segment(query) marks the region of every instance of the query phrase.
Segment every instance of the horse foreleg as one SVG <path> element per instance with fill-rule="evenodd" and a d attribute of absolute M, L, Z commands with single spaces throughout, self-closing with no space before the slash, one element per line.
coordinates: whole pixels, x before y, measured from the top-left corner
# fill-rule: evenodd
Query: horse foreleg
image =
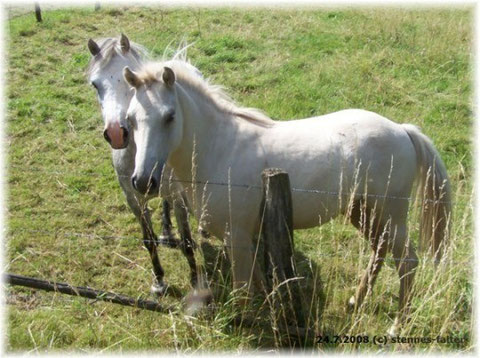
<path fill-rule="evenodd" d="M 162 204 L 162 234 L 159 238 L 158 242 L 162 245 L 174 248 L 178 247 L 179 243 L 172 232 L 172 227 L 173 227 L 170 214 L 171 204 L 167 199 L 163 199 Z"/>
<path fill-rule="evenodd" d="M 162 202 L 162 233 L 163 237 L 168 238 L 172 237 L 172 224 L 170 214 L 170 203 L 165 198 Z"/>
<path fill-rule="evenodd" d="M 258 263 L 254 264 L 254 253 L 251 235 L 246 233 L 237 231 L 233 240 L 229 237 L 227 237 L 226 248 L 231 262 L 233 274 L 233 290 L 242 290 L 245 294 L 240 301 L 240 305 L 246 306 L 255 292 L 262 292 L 264 288 L 263 286 L 262 277 Z"/>
<path fill-rule="evenodd" d="M 129 190 L 124 190 L 127 199 L 127 203 L 138 220 L 142 228 L 143 238 L 143 242 L 149 253 L 152 263 L 155 281 L 151 288 L 151 290 L 154 294 L 161 295 L 165 292 L 166 286 L 163 280 L 164 276 L 164 271 L 160 263 L 157 251 L 157 238 L 155 234 L 151 223 L 150 214 L 144 203 L 139 201 L 139 199 Z"/>
<path fill-rule="evenodd" d="M 191 284 L 193 288 L 197 288 L 198 280 L 197 268 L 194 253 L 195 244 L 193 240 L 188 222 L 188 213 L 185 204 L 181 198 L 176 198 L 174 201 L 174 212 L 178 227 L 181 239 L 180 247 L 187 260 L 188 264 L 190 268 L 191 280 Z"/>
<path fill-rule="evenodd" d="M 140 219 L 141 224 L 143 233 L 143 241 L 145 246 L 149 252 L 152 264 L 156 282 L 152 285 L 151 289 L 154 294 L 161 295 L 165 293 L 167 287 L 163 280 L 164 276 L 164 271 L 160 263 L 157 251 L 157 239 L 154 233 L 148 209 L 145 208 L 142 213 Z"/>

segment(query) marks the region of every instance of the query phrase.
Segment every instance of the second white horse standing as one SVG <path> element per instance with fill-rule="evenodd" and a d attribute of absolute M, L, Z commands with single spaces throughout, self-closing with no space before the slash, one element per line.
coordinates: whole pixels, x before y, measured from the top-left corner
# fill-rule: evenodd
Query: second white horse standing
<path fill-rule="evenodd" d="M 112 38 L 103 39 L 96 42 L 90 39 L 87 45 L 92 56 L 87 73 L 90 82 L 96 90 L 105 125 L 104 136 L 112 148 L 113 163 L 119 182 L 127 200 L 129 206 L 141 224 L 144 243 L 149 252 L 153 266 L 155 281 L 152 287 L 152 291 L 157 294 L 163 294 L 166 288 L 163 278 L 164 272 L 157 254 L 157 246 L 159 241 L 154 233 L 149 212 L 145 203 L 153 196 L 140 194 L 133 188 L 131 178 L 135 165 L 136 146 L 128 124 L 126 120 L 126 110 L 134 93 L 124 79 L 122 71 L 125 66 L 129 66 L 134 69 L 140 68 L 146 57 L 146 50 L 138 44 L 131 43 L 126 36 L 122 34 L 120 39 Z M 193 242 L 188 224 L 185 225 L 187 214 L 185 203 L 181 196 L 182 186 L 169 184 L 162 186 L 162 197 L 173 202 L 182 241 L 180 246 L 188 261 L 191 272 L 191 282 L 194 288 L 197 284 L 197 272 L 193 247 Z M 171 225 L 168 201 L 164 199 L 162 216 L 163 226 L 163 243 L 169 246 L 173 245 L 176 241 L 171 233 Z M 200 72 L 191 66 L 193 72 L 197 71 L 197 75 L 201 76 Z M 171 174 L 167 172 L 164 177 L 169 178 Z M 185 55 L 181 50 L 177 55 Z"/>

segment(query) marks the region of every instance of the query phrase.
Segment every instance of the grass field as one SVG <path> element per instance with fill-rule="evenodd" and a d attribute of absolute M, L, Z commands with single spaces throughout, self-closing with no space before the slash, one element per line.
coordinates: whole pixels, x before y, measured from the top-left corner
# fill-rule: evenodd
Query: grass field
<path fill-rule="evenodd" d="M 356 350 L 375 352 L 406 351 L 471 351 L 474 344 L 472 335 L 473 269 L 473 188 L 472 40 L 473 12 L 467 9 L 408 10 L 404 9 L 282 10 L 171 9 L 132 7 L 93 9 L 93 5 L 85 9 L 63 9 L 43 12 L 44 21 L 36 24 L 33 12 L 13 17 L 5 23 L 7 36 L 6 117 L 6 158 L 8 162 L 8 185 L 5 271 L 107 290 L 134 296 L 148 296 L 152 279 L 150 259 L 141 242 L 141 230 L 127 206 L 112 169 L 110 150 L 102 135 L 103 125 L 94 91 L 86 82 L 84 72 L 90 57 L 86 45 L 88 38 L 115 36 L 123 32 L 152 51 L 153 56 L 161 56 L 169 42 L 175 45 L 184 39 L 195 44 L 189 50 L 190 61 L 215 83 L 224 85 L 241 105 L 260 108 L 275 119 L 291 119 L 318 115 L 346 108 L 365 108 L 397 121 L 417 124 L 433 140 L 447 165 L 454 192 L 454 219 L 450 250 L 436 272 L 429 256 L 423 257 L 417 272 L 412 318 L 400 334 L 406 337 L 455 337 L 461 343 L 373 344 L 309 344 L 309 350 L 347 352 Z M 208 350 L 236 352 L 279 348 L 280 343 L 266 314 L 252 326 L 237 326 L 231 320 L 237 315 L 220 241 L 202 239 L 196 235 L 201 250 L 196 251 L 215 284 L 216 310 L 197 317 L 184 316 L 180 298 L 164 297 L 164 302 L 177 307 L 172 314 L 154 313 L 71 297 L 6 286 L 7 305 L 7 351 L 105 351 L 158 350 L 192 352 Z M 345 302 L 350 298 L 369 259 L 369 246 L 358 233 L 341 218 L 321 227 L 294 233 L 300 274 L 308 278 L 307 294 L 310 327 L 325 335 L 385 335 L 397 308 L 399 280 L 392 261 L 388 260 L 364 309 L 356 315 L 345 313 Z M 185 296 L 189 290 L 188 265 L 178 250 L 162 248 L 160 254 L 168 282 Z M 159 233 L 161 203 L 157 199 L 150 203 Z M 418 239 L 418 216 L 411 215 L 411 238 Z"/>

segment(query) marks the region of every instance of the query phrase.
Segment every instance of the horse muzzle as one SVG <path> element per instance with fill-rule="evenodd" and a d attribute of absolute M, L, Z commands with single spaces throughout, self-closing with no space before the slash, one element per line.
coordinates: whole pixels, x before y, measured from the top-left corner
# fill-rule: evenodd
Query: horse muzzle
<path fill-rule="evenodd" d="M 131 177 L 131 182 L 134 189 L 141 194 L 150 196 L 151 195 L 155 195 L 159 193 L 159 184 L 155 178 L 151 177 L 138 177 L 135 175 Z"/>
<path fill-rule="evenodd" d="M 150 196 L 159 195 L 160 183 L 164 165 L 157 165 L 153 170 L 141 172 L 134 172 L 131 178 L 131 183 L 134 189 L 139 193 L 143 195 Z"/>

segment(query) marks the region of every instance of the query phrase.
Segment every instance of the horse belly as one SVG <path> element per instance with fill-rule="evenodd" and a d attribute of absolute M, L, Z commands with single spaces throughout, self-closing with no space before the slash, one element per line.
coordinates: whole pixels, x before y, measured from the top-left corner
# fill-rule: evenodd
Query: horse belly
<path fill-rule="evenodd" d="M 332 195 L 309 191 L 300 193 L 293 191 L 292 195 L 293 217 L 293 221 L 294 229 L 304 229 L 322 225 L 338 215 L 340 211 L 340 204 L 338 198 Z"/>

